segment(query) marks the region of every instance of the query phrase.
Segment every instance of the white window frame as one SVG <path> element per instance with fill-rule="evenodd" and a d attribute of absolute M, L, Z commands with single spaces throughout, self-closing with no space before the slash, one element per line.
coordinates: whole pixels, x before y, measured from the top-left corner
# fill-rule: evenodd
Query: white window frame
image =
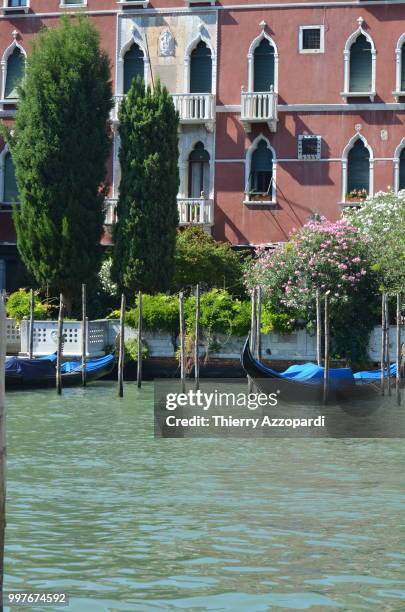
<path fill-rule="evenodd" d="M 266 33 L 265 29 L 265 25 L 263 21 L 262 31 L 251 43 L 248 52 L 247 56 L 248 66 L 248 93 L 253 92 L 254 78 L 254 52 L 257 46 L 265 39 L 273 46 L 274 50 L 274 92 L 278 94 L 278 77 L 279 55 L 277 46 L 275 42 L 271 36 Z"/>
<path fill-rule="evenodd" d="M 148 52 L 148 48 L 143 33 L 136 24 L 133 24 L 131 31 L 131 36 L 122 46 L 118 54 L 116 66 L 116 96 L 124 95 L 124 58 L 126 53 L 131 47 L 134 44 L 138 45 L 143 52 L 144 62 L 144 79 L 145 87 L 147 87 L 151 79 L 151 71 L 150 60 Z"/>
<path fill-rule="evenodd" d="M 10 104 L 13 103 L 13 100 L 18 100 L 18 98 L 12 98 L 5 100 L 5 89 L 6 85 L 8 64 L 8 60 L 10 56 L 17 47 L 23 55 L 26 61 L 27 55 L 25 50 L 22 46 L 17 40 L 18 33 L 15 29 L 12 33 L 13 41 L 5 50 L 2 57 L 1 62 L 2 81 L 1 86 L 1 100 L 3 104 L 6 103 Z"/>
<path fill-rule="evenodd" d="M 248 149 L 246 154 L 245 171 L 244 204 L 261 206 L 274 205 L 277 203 L 277 185 L 276 181 L 277 167 L 277 160 L 275 151 L 267 137 L 261 132 L 252 142 Z M 272 169 L 272 174 L 271 199 L 259 201 L 249 199 L 249 194 L 248 190 L 251 171 L 252 158 L 254 152 L 258 147 L 259 142 L 263 140 L 266 142 L 267 147 L 272 153 L 273 158 Z"/>
<path fill-rule="evenodd" d="M 217 59 L 215 50 L 208 36 L 205 34 L 206 30 L 204 25 L 201 21 L 198 28 L 198 34 L 190 41 L 185 50 L 184 63 L 184 93 L 190 93 L 191 63 L 191 54 L 200 42 L 204 42 L 210 50 L 211 54 L 212 70 L 212 75 L 211 94 L 215 96 L 216 94 L 217 72 Z"/>
<path fill-rule="evenodd" d="M 5 161 L 6 155 L 10 152 L 7 144 L 6 143 L 0 153 L 0 202 L 5 205 L 11 206 L 16 202 L 6 202 L 5 199 Z"/>
<path fill-rule="evenodd" d="M 358 139 L 362 140 L 369 153 L 369 196 L 374 196 L 374 156 L 373 151 L 366 139 L 362 134 L 356 133 L 349 141 L 343 151 L 341 160 L 342 166 L 342 183 L 341 204 L 350 205 L 346 198 L 347 193 L 348 171 L 348 156 L 350 151 Z M 358 202 L 353 202 L 353 206 L 358 206 Z"/>
<path fill-rule="evenodd" d="M 317 160 L 321 159 L 321 150 L 322 138 L 320 135 L 306 134 L 298 135 L 298 159 L 303 160 Z M 303 146 L 303 141 L 304 141 L 310 139 L 317 139 L 317 152 L 315 155 L 311 155 L 303 154 L 302 150 Z"/>
<path fill-rule="evenodd" d="M 401 153 L 405 146 L 405 136 L 399 144 L 395 150 L 393 161 L 394 169 L 394 189 L 396 195 L 399 191 L 400 165 L 400 159 Z"/>
<path fill-rule="evenodd" d="M 299 28 L 299 54 L 315 54 L 324 53 L 325 49 L 324 34 L 324 25 L 300 25 Z M 320 29 L 320 49 L 303 49 L 303 32 L 309 29 Z"/>
<path fill-rule="evenodd" d="M 8 1 L 10 0 L 3 0 L 3 5 L 1 9 L 2 14 L 11 13 L 28 13 L 30 9 L 30 0 L 26 0 L 26 4 L 25 6 L 17 7 L 12 7 L 8 6 Z"/>
<path fill-rule="evenodd" d="M 357 21 L 359 26 L 348 38 L 346 41 L 344 51 L 344 87 L 341 96 L 347 100 L 352 97 L 369 97 L 372 103 L 373 102 L 376 94 L 376 50 L 374 42 L 370 35 L 363 29 L 362 25 L 365 20 L 360 16 Z M 351 47 L 360 35 L 363 35 L 367 39 L 371 46 L 371 91 L 363 92 L 352 92 L 349 90 L 350 82 L 350 57 Z"/>
<path fill-rule="evenodd" d="M 402 48 L 405 43 L 405 32 L 399 38 L 396 47 L 395 51 L 396 73 L 396 78 L 395 89 L 392 94 L 398 103 L 400 96 L 405 96 L 405 92 L 401 91 L 401 87 L 402 59 Z"/>
<path fill-rule="evenodd" d="M 69 0 L 60 0 L 60 3 L 59 8 L 77 9 L 79 7 L 86 7 L 87 5 L 87 0 L 83 0 L 79 3 L 70 3 Z"/>

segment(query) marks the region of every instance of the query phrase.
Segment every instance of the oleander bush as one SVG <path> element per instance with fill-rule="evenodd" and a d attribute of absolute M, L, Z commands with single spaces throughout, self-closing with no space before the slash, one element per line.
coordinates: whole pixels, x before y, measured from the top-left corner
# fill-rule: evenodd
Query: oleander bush
<path fill-rule="evenodd" d="M 364 363 L 367 359 L 367 349 L 369 336 L 375 320 L 378 296 L 377 276 L 373 264 L 369 239 L 345 218 L 335 222 L 320 218 L 309 222 L 291 237 L 289 241 L 274 250 L 259 250 L 256 259 L 246 268 L 246 282 L 248 287 L 261 286 L 263 290 L 263 299 L 270 307 L 270 312 L 287 315 L 292 325 L 295 320 L 295 326 L 305 325 L 310 331 L 314 330 L 316 314 L 315 307 L 315 297 L 317 289 L 323 295 L 330 290 L 332 345 L 333 357 L 346 359 L 354 363 Z"/>

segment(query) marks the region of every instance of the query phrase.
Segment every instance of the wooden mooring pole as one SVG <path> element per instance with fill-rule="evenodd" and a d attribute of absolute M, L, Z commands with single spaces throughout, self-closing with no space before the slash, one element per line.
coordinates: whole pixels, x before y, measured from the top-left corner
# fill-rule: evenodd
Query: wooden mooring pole
<path fill-rule="evenodd" d="M 180 292 L 179 297 L 179 314 L 180 344 L 180 372 L 181 388 L 184 393 L 185 387 L 185 372 L 186 368 L 185 359 L 185 330 L 184 307 L 184 296 L 183 292 Z"/>
<path fill-rule="evenodd" d="M 330 340 L 330 336 L 329 305 L 330 291 L 327 291 L 325 295 L 324 316 L 324 379 L 323 398 L 324 404 L 328 404 L 329 388 L 329 380 Z"/>
<path fill-rule="evenodd" d="M 401 390 L 400 386 L 401 370 L 401 306 L 401 295 L 399 292 L 396 297 L 396 391 L 397 405 L 401 405 Z"/>
<path fill-rule="evenodd" d="M 251 320 L 250 343 L 250 349 L 253 355 L 256 355 L 256 332 L 257 328 L 256 324 L 257 314 L 257 295 L 256 288 L 253 288 L 251 295 Z"/>
<path fill-rule="evenodd" d="M 137 369 L 137 384 L 138 388 L 141 388 L 142 382 L 142 322 L 143 324 L 142 317 L 142 310 L 143 302 L 142 293 L 140 290 L 138 293 L 138 349 L 137 354 L 138 352 Z"/>
<path fill-rule="evenodd" d="M 5 398 L 5 366 L 6 344 L 6 319 L 4 301 L 4 296 L 0 291 L 0 592 L 3 593 L 4 559 L 5 526 L 6 528 L 5 512 L 6 490 L 6 421 Z M 0 610 L 3 611 L 3 605 L 1 602 Z"/>
<path fill-rule="evenodd" d="M 82 326 L 81 361 L 82 385 L 86 387 L 86 368 L 87 346 L 87 305 L 86 284 L 82 284 Z"/>
<path fill-rule="evenodd" d="M 196 297 L 195 312 L 195 328 L 194 351 L 194 365 L 195 383 L 195 387 L 198 391 L 199 387 L 200 370 L 199 355 L 200 329 L 200 286 L 198 283 L 196 286 L 195 299 Z"/>
<path fill-rule="evenodd" d="M 30 294 L 30 312 L 29 335 L 29 358 L 32 359 L 33 357 L 33 348 L 34 326 L 34 307 L 35 309 L 34 293 L 33 289 L 31 289 Z"/>
<path fill-rule="evenodd" d="M 322 348 L 322 331 L 321 326 L 322 328 L 321 313 L 321 302 L 320 291 L 318 288 L 316 291 L 316 344 L 317 362 L 318 366 L 322 366 L 322 356 L 321 352 Z"/>
<path fill-rule="evenodd" d="M 57 332 L 57 352 L 56 375 L 56 387 L 57 393 L 59 396 L 62 392 L 62 381 L 61 370 L 64 338 L 63 331 L 64 305 L 63 294 L 60 294 L 59 309 L 58 321 Z"/>
<path fill-rule="evenodd" d="M 256 358 L 260 361 L 262 357 L 261 327 L 262 305 L 262 290 L 260 286 L 257 289 L 257 303 L 256 326 Z"/>
<path fill-rule="evenodd" d="M 118 394 L 121 399 L 124 395 L 123 389 L 124 373 L 125 347 L 125 319 L 126 299 L 124 293 L 121 296 L 120 322 L 119 337 L 119 349 L 118 372 Z"/>
<path fill-rule="evenodd" d="M 381 302 L 381 347 L 380 356 L 381 368 L 380 377 L 381 389 L 381 393 L 384 397 L 385 391 L 385 361 L 386 347 L 385 349 L 386 335 L 385 331 L 386 325 L 386 311 L 385 307 L 386 295 L 383 291 Z"/>
<path fill-rule="evenodd" d="M 391 390 L 390 361 L 390 329 L 389 306 L 389 296 L 386 292 L 385 308 L 385 312 L 386 330 L 385 329 L 386 337 L 385 343 L 386 351 L 386 361 L 387 381 L 387 385 L 388 395 L 391 396 Z"/>

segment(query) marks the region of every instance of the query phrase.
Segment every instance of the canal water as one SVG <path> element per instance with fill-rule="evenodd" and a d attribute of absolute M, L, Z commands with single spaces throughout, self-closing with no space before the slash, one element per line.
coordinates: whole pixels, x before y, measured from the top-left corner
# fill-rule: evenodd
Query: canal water
<path fill-rule="evenodd" d="M 47 589 L 70 594 L 70 612 L 143 611 L 198 611 L 263 612 L 269 610 L 405 610 L 405 492 L 404 481 L 405 445 L 403 440 L 257 439 L 153 439 L 153 388 L 150 382 L 139 392 L 134 383 L 126 383 L 124 400 L 118 400 L 114 383 L 101 382 L 87 388 L 66 390 L 59 399 L 53 390 L 8 394 L 8 485 L 5 589 Z"/>

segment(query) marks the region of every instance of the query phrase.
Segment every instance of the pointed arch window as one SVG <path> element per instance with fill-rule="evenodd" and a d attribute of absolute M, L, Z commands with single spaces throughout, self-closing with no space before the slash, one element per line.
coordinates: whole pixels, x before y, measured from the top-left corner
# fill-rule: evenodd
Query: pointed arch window
<path fill-rule="evenodd" d="M 350 48 L 350 68 L 349 91 L 353 93 L 356 92 L 368 92 L 372 90 L 372 51 L 371 44 L 363 34 L 360 34 Z"/>
<path fill-rule="evenodd" d="M 274 88 L 275 80 L 275 50 L 273 46 L 267 38 L 263 38 L 260 43 L 256 47 L 254 51 L 254 63 L 253 86 L 253 91 L 258 92 L 267 92 Z"/>
<path fill-rule="evenodd" d="M 4 93 L 4 99 L 17 99 L 18 97 L 17 88 L 23 78 L 25 69 L 25 58 L 20 48 L 16 46 L 7 59 L 6 77 Z"/>
<path fill-rule="evenodd" d="M 353 146 L 349 151 L 347 161 L 348 166 L 347 179 L 347 194 L 354 199 L 358 198 L 362 198 L 370 193 L 370 153 L 364 143 L 361 139 L 357 139 Z"/>
<path fill-rule="evenodd" d="M 202 142 L 198 142 L 189 156 L 189 170 L 188 193 L 188 197 L 193 198 L 200 198 L 202 190 L 207 198 L 210 191 L 210 154 L 206 151 Z"/>
<path fill-rule="evenodd" d="M 4 157 L 3 178 L 4 183 L 3 192 L 3 201 L 6 203 L 11 203 L 18 202 L 19 198 L 18 190 L 16 180 L 14 164 L 11 156 L 10 152 L 7 152 Z"/>
<path fill-rule="evenodd" d="M 399 159 L 399 172 L 398 187 L 398 191 L 403 190 L 405 190 L 405 146 L 401 151 Z"/>
<path fill-rule="evenodd" d="M 144 56 L 143 52 L 139 46 L 134 42 L 124 56 L 124 94 L 128 93 L 132 83 L 133 79 L 139 76 L 144 79 Z"/>
<path fill-rule="evenodd" d="M 211 51 L 204 41 L 200 41 L 191 53 L 190 62 L 190 93 L 212 93 L 212 58 Z"/>

